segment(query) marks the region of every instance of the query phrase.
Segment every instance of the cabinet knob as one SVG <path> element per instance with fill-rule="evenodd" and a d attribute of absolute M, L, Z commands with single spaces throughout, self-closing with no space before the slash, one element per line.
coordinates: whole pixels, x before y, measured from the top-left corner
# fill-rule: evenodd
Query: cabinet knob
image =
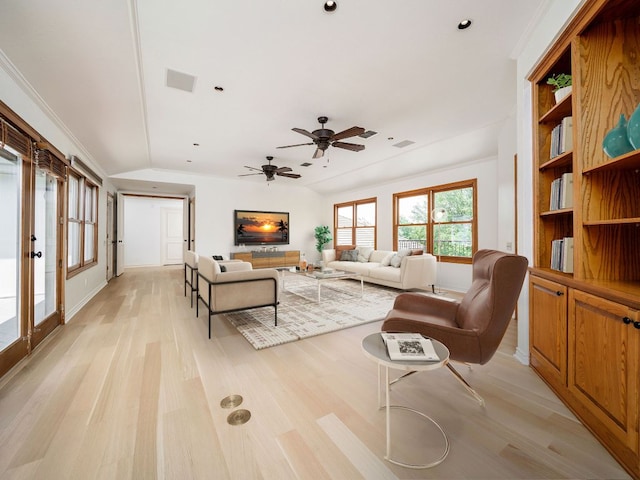
<path fill-rule="evenodd" d="M 622 320 L 625 325 L 626 323 L 627 325 L 633 322 L 632 321 L 630 318 L 625 316 Z"/>
<path fill-rule="evenodd" d="M 563 296 L 564 294 L 565 293 L 561 291 L 557 291 L 555 292 L 557 296 Z"/>
<path fill-rule="evenodd" d="M 636 329 L 640 329 L 640 321 L 635 321 L 633 324 Z"/>

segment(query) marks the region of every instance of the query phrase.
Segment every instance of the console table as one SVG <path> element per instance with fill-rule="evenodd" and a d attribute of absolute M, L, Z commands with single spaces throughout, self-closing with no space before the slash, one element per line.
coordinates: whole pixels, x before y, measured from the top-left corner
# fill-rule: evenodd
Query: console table
<path fill-rule="evenodd" d="M 240 260 L 251 263 L 254 269 L 261 268 L 289 267 L 298 266 L 300 261 L 300 251 L 293 250 L 281 251 L 261 251 L 239 252 L 231 252 L 231 258 Z"/>

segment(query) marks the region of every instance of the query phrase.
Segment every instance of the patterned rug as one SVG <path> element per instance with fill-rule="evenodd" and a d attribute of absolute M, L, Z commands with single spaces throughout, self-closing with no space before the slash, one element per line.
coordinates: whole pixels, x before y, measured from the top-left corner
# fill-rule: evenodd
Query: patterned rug
<path fill-rule="evenodd" d="M 266 307 L 226 314 L 227 318 L 250 343 L 256 349 L 262 349 L 329 332 L 364 324 L 382 319 L 392 307 L 395 297 L 402 291 L 364 283 L 364 293 L 361 298 L 360 282 L 353 280 L 342 280 L 322 283 L 321 304 L 317 304 L 317 288 L 314 280 L 289 274 L 286 279 L 286 288 L 281 294 L 278 309 L 278 327 L 274 326 L 274 307 Z"/>

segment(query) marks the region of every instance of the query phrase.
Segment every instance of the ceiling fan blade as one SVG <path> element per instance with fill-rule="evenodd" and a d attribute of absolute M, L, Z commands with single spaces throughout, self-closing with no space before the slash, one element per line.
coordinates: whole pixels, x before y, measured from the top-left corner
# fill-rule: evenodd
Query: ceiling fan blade
<path fill-rule="evenodd" d="M 317 148 L 312 158 L 314 159 L 321 158 L 324 154 L 324 150 L 319 148 Z"/>
<path fill-rule="evenodd" d="M 365 129 L 361 127 L 355 126 L 338 133 L 337 133 L 332 136 L 332 140 L 339 140 L 355 136 L 360 135 L 365 132 Z"/>
<path fill-rule="evenodd" d="M 290 145 L 275 147 L 278 148 L 286 148 L 302 146 L 313 145 L 315 144 L 312 142 L 310 143 L 306 143 Z"/>
<path fill-rule="evenodd" d="M 276 176 L 277 175 L 290 178 L 300 178 L 301 176 L 300 174 L 290 173 L 276 172 Z"/>
<path fill-rule="evenodd" d="M 365 149 L 365 145 L 356 144 L 341 142 L 333 142 L 332 146 L 352 151 L 357 151 L 355 152 L 361 151 Z"/>
<path fill-rule="evenodd" d="M 318 140 L 319 138 L 318 136 L 304 129 L 296 128 L 291 129 L 296 132 L 304 135 L 314 140 Z"/>
<path fill-rule="evenodd" d="M 254 167 L 244 165 L 246 166 L 243 167 L 250 169 L 250 170 L 254 170 L 260 172 L 262 172 L 262 170 Z"/>
<path fill-rule="evenodd" d="M 279 174 L 283 172 L 288 172 L 292 171 L 292 168 L 288 167 L 280 167 L 275 170 L 276 175 L 277 174 Z"/>
<path fill-rule="evenodd" d="M 243 174 L 237 175 L 240 176 L 247 176 L 260 175 L 264 174 L 261 172 L 259 173 L 255 173 Z"/>

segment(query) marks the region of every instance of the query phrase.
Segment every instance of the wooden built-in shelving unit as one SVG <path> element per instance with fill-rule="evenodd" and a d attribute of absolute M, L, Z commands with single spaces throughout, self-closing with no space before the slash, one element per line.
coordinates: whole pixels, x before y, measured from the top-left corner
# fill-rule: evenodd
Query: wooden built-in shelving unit
<path fill-rule="evenodd" d="M 640 102 L 640 2 L 629 0 L 591 0 L 586 2 L 530 76 L 533 87 L 534 161 L 534 245 L 533 266 L 530 270 L 530 360 L 534 369 L 635 478 L 640 478 L 639 402 L 640 390 L 640 150 L 612 159 L 605 155 L 602 144 L 605 135 L 616 125 L 621 114 L 628 118 Z M 568 172 L 573 180 L 573 208 L 550 210 L 551 182 Z M 573 273 L 564 273 L 551 269 L 552 242 L 566 237 L 573 237 Z M 562 155 L 550 158 L 552 129 L 566 116 L 572 116 L 573 147 Z M 572 93 L 556 105 L 548 78 L 557 73 L 571 73 L 573 78 Z"/>

